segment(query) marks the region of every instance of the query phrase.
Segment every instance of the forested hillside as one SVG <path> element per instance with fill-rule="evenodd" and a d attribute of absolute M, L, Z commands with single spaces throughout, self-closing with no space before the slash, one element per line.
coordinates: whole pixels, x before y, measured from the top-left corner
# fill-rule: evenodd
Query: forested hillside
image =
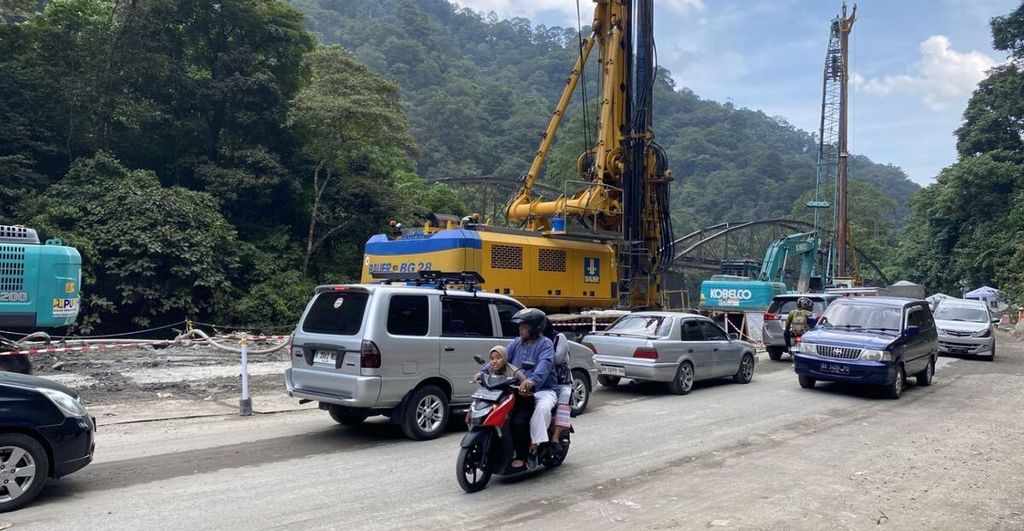
<path fill-rule="evenodd" d="M 578 50 L 577 29 L 538 27 L 523 19 L 500 20 L 459 9 L 441 0 L 225 0 L 216 9 L 190 0 L 60 0 L 44 3 L 22 0 L 0 4 L 0 222 L 34 225 L 46 237 L 59 236 L 82 251 L 85 266 L 80 331 L 117 331 L 193 318 L 263 326 L 291 324 L 314 283 L 352 280 L 359 272 L 363 242 L 394 217 L 408 224 L 431 210 L 461 214 L 479 203 L 471 190 L 428 184 L 426 178 L 477 176 L 519 178 L 526 168 Z M 804 214 L 797 206 L 814 181 L 814 138 L 762 113 L 701 99 L 663 74 L 656 88 L 656 127 L 675 173 L 674 222 L 679 232 L 721 220 Z M 903 221 L 903 206 L 916 187 L 897 169 L 857 157 L 850 174 L 865 184 L 851 189 L 869 208 L 853 216 L 859 243 L 884 250 Z M 546 180 L 554 184 L 574 176 L 572 168 L 585 142 L 581 97 L 577 99 L 552 155 Z M 598 79 L 591 69 L 586 85 L 592 107 Z"/>
<path fill-rule="evenodd" d="M 485 175 L 518 177 L 524 173 L 578 52 L 578 29 L 534 26 L 526 19 L 501 20 L 458 7 L 445 0 L 291 0 L 306 13 L 309 27 L 326 42 L 342 44 L 378 73 L 398 81 L 409 122 L 420 149 L 417 169 L 426 177 Z M 675 87 L 668 72 L 662 70 L 655 97 L 655 124 L 658 140 L 667 150 L 677 181 L 675 189 L 678 231 L 720 221 L 770 217 L 788 214 L 803 191 L 813 187 L 816 145 L 812 135 L 764 113 L 702 99 L 684 87 Z M 894 226 L 901 226 L 908 212 L 907 201 L 920 188 L 895 166 L 875 164 L 863 157 L 854 157 L 849 168 L 851 177 L 880 187 L 896 204 L 885 215 Z M 573 178 L 575 160 L 584 144 L 579 90 L 548 167 L 549 178 Z M 597 92 L 597 78 L 592 58 L 587 78 L 590 104 Z M 817 107 L 821 102 L 807 101 L 808 107 Z"/>

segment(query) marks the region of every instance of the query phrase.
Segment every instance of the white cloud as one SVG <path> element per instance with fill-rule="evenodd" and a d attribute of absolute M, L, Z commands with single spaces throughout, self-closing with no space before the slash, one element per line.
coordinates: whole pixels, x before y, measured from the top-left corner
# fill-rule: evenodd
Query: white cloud
<path fill-rule="evenodd" d="M 877 95 L 906 94 L 918 96 L 929 109 L 940 111 L 962 104 L 973 91 L 978 82 L 986 76 L 986 71 L 996 65 L 995 61 L 979 51 L 959 52 L 951 48 L 948 37 L 934 34 L 920 44 L 921 59 L 911 67 L 909 73 L 866 79 L 858 73 L 853 74 L 852 83 L 865 93 Z"/>

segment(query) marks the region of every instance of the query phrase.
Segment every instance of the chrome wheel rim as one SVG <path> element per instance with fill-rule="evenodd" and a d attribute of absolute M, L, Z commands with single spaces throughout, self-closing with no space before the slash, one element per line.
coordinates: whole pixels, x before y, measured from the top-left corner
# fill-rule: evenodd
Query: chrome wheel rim
<path fill-rule="evenodd" d="M 437 430 L 440 426 L 443 419 L 443 405 L 441 401 L 437 396 L 429 395 L 422 398 L 417 406 L 416 417 L 417 424 L 420 429 L 426 432 L 432 432 Z"/>
<path fill-rule="evenodd" d="M 586 384 L 581 378 L 575 377 L 573 379 L 573 388 L 571 404 L 572 409 L 578 409 L 584 403 L 586 396 Z"/>
<path fill-rule="evenodd" d="M 902 393 L 904 376 L 902 369 L 897 372 L 895 383 L 894 381 L 894 388 L 897 396 Z"/>
<path fill-rule="evenodd" d="M 681 385 L 684 390 L 688 390 L 692 387 L 693 381 L 693 375 L 692 370 L 688 364 L 684 364 L 681 369 L 680 380 Z"/>
<path fill-rule="evenodd" d="M 748 356 L 745 356 L 742 362 L 741 367 L 741 375 L 744 381 L 748 381 L 752 379 L 753 367 L 752 359 Z"/>
<path fill-rule="evenodd" d="M 0 450 L 0 503 L 12 502 L 22 496 L 25 491 L 29 490 L 35 481 L 36 475 L 36 464 L 31 454 L 23 448 L 16 446 L 2 446 Z"/>

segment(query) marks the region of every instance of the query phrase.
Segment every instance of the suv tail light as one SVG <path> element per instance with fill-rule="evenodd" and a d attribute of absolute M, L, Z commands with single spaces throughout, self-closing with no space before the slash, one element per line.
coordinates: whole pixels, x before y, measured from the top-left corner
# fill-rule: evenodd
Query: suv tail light
<path fill-rule="evenodd" d="M 658 353 L 655 348 L 645 347 L 639 347 L 634 351 L 633 358 L 652 359 L 658 359 Z"/>
<path fill-rule="evenodd" d="M 360 357 L 360 364 L 361 368 L 381 368 L 381 354 L 376 344 L 369 340 L 363 340 L 361 344 Z"/>
<path fill-rule="evenodd" d="M 596 346 L 591 343 L 587 342 L 584 342 L 583 345 L 588 348 L 595 354 L 597 354 L 597 351 Z"/>
<path fill-rule="evenodd" d="M 765 321 L 779 320 L 782 319 L 782 316 L 778 314 L 770 313 L 765 313 L 764 317 Z"/>

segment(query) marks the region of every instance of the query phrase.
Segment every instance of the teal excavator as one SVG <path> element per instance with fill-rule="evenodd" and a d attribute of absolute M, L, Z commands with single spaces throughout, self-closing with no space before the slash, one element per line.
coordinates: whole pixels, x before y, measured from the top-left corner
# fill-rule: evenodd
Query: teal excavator
<path fill-rule="evenodd" d="M 0 330 L 7 331 L 14 329 L 35 333 L 41 329 L 62 327 L 74 324 L 80 309 L 81 257 L 77 250 L 64 244 L 60 239 L 52 239 L 41 243 L 35 230 L 18 225 L 10 226 L 0 225 Z M 31 364 L 25 356 L 0 355 L 0 369 L 21 372 L 30 372 Z M 17 349 L 17 343 L 0 337 L 0 352 Z"/>
<path fill-rule="evenodd" d="M 820 242 L 816 232 L 808 232 L 784 236 L 773 242 L 766 252 L 756 279 L 719 275 L 701 283 L 700 294 L 700 309 L 732 312 L 763 311 L 768 308 L 773 297 L 787 292 L 788 288 L 785 282 L 786 264 L 790 257 L 800 256 L 800 267 L 795 292 L 804 293 L 809 291 L 811 277 L 820 246 Z"/>

